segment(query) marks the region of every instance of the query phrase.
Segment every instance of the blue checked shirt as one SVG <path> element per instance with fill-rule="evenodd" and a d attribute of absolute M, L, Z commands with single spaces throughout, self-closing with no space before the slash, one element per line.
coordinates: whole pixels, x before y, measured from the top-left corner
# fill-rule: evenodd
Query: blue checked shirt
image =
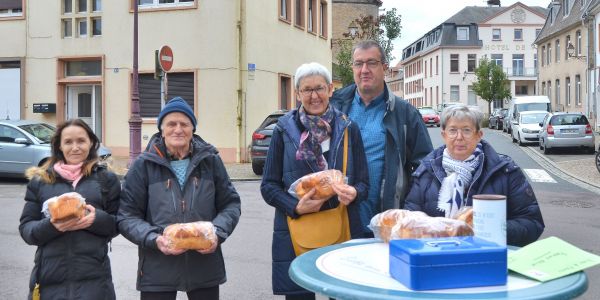
<path fill-rule="evenodd" d="M 369 223 L 370 219 L 379 211 L 379 197 L 384 168 L 385 132 L 383 121 L 386 109 L 386 103 L 384 99 L 384 93 L 378 96 L 367 106 L 362 102 L 357 89 L 351 106 L 348 112 L 349 118 L 358 125 L 361 133 L 368 164 L 369 178 L 369 188 L 367 201 L 361 202 L 360 212 L 365 228 Z"/>

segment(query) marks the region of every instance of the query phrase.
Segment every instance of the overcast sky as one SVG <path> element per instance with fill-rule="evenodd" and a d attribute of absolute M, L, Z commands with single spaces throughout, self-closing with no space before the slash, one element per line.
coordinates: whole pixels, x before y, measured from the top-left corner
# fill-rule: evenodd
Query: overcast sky
<path fill-rule="evenodd" d="M 395 66 L 401 56 L 402 49 L 410 44 L 441 23 L 446 20 L 466 6 L 487 6 L 487 1 L 483 0 L 419 0 L 415 1 L 411 0 L 383 0 L 383 4 L 381 8 L 390 9 L 396 7 L 402 18 L 402 26 L 401 37 L 395 41 L 393 54 L 395 58 L 390 65 Z M 520 2 L 529 6 L 536 6 L 547 7 L 551 0 L 521 0 Z M 510 6 L 518 1 L 501 0 L 502 7 L 506 7 Z"/>

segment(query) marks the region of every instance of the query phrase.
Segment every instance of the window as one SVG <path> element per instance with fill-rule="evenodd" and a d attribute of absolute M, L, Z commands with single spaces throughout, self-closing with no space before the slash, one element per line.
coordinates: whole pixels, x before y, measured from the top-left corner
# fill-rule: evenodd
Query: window
<path fill-rule="evenodd" d="M 558 38 L 555 42 L 555 60 L 556 62 L 560 62 L 560 41 Z"/>
<path fill-rule="evenodd" d="M 581 91 L 581 84 L 580 75 L 576 75 L 575 80 L 576 87 L 575 85 L 576 92 L 575 90 L 576 104 L 577 106 L 581 106 L 582 102 Z"/>
<path fill-rule="evenodd" d="M 316 5 L 317 0 L 308 0 L 308 31 L 311 32 L 316 33 L 317 12 Z"/>
<path fill-rule="evenodd" d="M 67 61 L 65 68 L 65 77 L 76 76 L 98 76 L 102 74 L 102 68 L 100 60 L 87 60 L 85 61 Z"/>
<path fill-rule="evenodd" d="M 438 69 L 439 71 L 438 64 L 438 56 L 436 56 L 436 75 L 438 75 L 439 74 Z"/>
<path fill-rule="evenodd" d="M 433 64 L 433 60 L 434 59 L 430 58 L 429 65 L 430 66 L 429 73 L 431 77 L 433 75 L 432 68 Z"/>
<path fill-rule="evenodd" d="M 547 64 L 546 62 L 545 64 L 546 54 L 546 46 L 542 46 L 542 53 L 541 57 L 542 55 L 541 65 L 543 66 Z"/>
<path fill-rule="evenodd" d="M 436 86 L 436 105 L 439 104 L 439 86 Z"/>
<path fill-rule="evenodd" d="M 71 37 L 72 37 L 72 28 L 73 22 L 72 24 L 72 19 L 64 19 L 62 20 L 63 36 L 64 38 Z"/>
<path fill-rule="evenodd" d="M 0 18 L 16 17 L 20 17 L 23 16 L 23 4 L 22 0 L 12 0 L 8 1 L 4 0 L 6 1 L 0 1 Z"/>
<path fill-rule="evenodd" d="M 501 67 L 503 67 L 503 54 L 491 54 L 491 62 Z"/>
<path fill-rule="evenodd" d="M 469 40 L 469 27 L 457 27 L 457 40 Z"/>
<path fill-rule="evenodd" d="M 92 0 L 92 10 L 93 12 L 97 12 L 102 10 L 102 0 Z"/>
<path fill-rule="evenodd" d="M 457 85 L 451 85 L 450 88 L 450 101 L 459 101 L 459 86 Z"/>
<path fill-rule="evenodd" d="M 304 28 L 305 24 L 305 9 L 306 5 L 305 4 L 305 0 L 295 0 L 295 17 L 294 24 L 299 27 Z"/>
<path fill-rule="evenodd" d="M 72 13 L 72 1 L 74 0 L 63 0 L 63 11 L 65 14 L 70 13 Z"/>
<path fill-rule="evenodd" d="M 102 24 L 101 18 L 92 18 L 92 33 L 94 36 L 98 36 L 102 34 L 102 28 L 101 24 Z"/>
<path fill-rule="evenodd" d="M 560 80 L 558 79 L 556 79 L 555 83 L 555 87 L 556 103 L 556 107 L 557 109 L 560 108 Z"/>
<path fill-rule="evenodd" d="M 516 76 L 523 76 L 524 74 L 524 54 L 513 54 L 513 59 L 512 57 L 513 63 L 513 75 Z"/>
<path fill-rule="evenodd" d="M 570 11 L 570 0 L 562 0 L 563 12 L 563 16 L 565 16 L 569 15 Z"/>
<path fill-rule="evenodd" d="M 15 139 L 18 138 L 24 138 L 28 140 L 30 140 L 29 139 L 16 129 L 7 126 L 1 125 L 0 126 L 0 142 L 9 143 L 14 143 Z"/>
<path fill-rule="evenodd" d="M 571 105 L 571 95 L 570 90 L 571 92 L 571 86 L 570 77 L 566 77 L 565 82 L 566 82 L 565 89 L 565 97 L 566 105 L 569 106 Z"/>
<path fill-rule="evenodd" d="M 536 53 L 534 53 L 534 70 L 536 76 L 538 73 L 538 54 Z M 535 89 L 535 86 L 534 87 Z"/>
<path fill-rule="evenodd" d="M 138 5 L 139 9 L 164 8 L 162 7 L 180 7 L 193 6 L 195 2 L 195 0 L 137 0 Z"/>
<path fill-rule="evenodd" d="M 552 53 L 551 43 L 548 43 L 547 46 L 547 55 L 546 59 L 547 59 L 546 63 L 549 65 L 551 63 Z"/>
<path fill-rule="evenodd" d="M 577 41 L 576 42 L 576 52 L 578 56 L 581 56 L 582 52 L 582 40 L 581 31 L 577 31 L 576 34 Z"/>
<path fill-rule="evenodd" d="M 87 12 L 87 0 L 77 0 L 78 6 L 78 12 Z"/>
<path fill-rule="evenodd" d="M 541 89 L 542 95 L 546 95 L 546 83 L 544 82 L 542 82 L 542 86 Z"/>
<path fill-rule="evenodd" d="M 427 62 L 425 59 L 424 64 L 425 64 L 424 67 L 424 77 L 427 78 Z"/>
<path fill-rule="evenodd" d="M 540 32 L 541 34 L 541 29 L 535 29 L 535 37 L 539 36 Z"/>
<path fill-rule="evenodd" d="M 279 18 L 285 21 L 290 22 L 291 20 L 290 9 L 291 9 L 290 5 L 290 1 L 292 0 L 279 0 Z"/>
<path fill-rule="evenodd" d="M 523 40 L 523 30 L 521 29 L 514 29 L 514 40 Z"/>
<path fill-rule="evenodd" d="M 552 99 L 552 94 L 551 81 L 548 81 L 547 84 L 547 95 L 549 99 Z"/>
<path fill-rule="evenodd" d="M 286 75 L 281 75 L 280 73 L 279 78 L 279 105 L 280 109 L 284 109 L 288 110 L 291 108 L 290 106 L 292 98 L 292 94 L 291 77 Z"/>
<path fill-rule="evenodd" d="M 473 89 L 473 87 L 474 86 L 470 85 L 468 87 L 468 105 L 477 105 L 477 97 Z"/>
<path fill-rule="evenodd" d="M 77 20 L 78 36 L 81 37 L 86 37 L 87 35 L 87 19 L 85 18 L 78 18 Z"/>
<path fill-rule="evenodd" d="M 139 74 L 140 108 L 140 116 L 146 118 L 153 118 L 157 117 L 161 109 L 161 95 L 160 80 L 155 80 L 153 74 Z M 194 72 L 170 72 L 168 75 L 168 84 L 167 88 L 168 94 L 168 99 L 179 96 L 183 98 L 190 106 L 194 110 Z"/>
<path fill-rule="evenodd" d="M 322 0 L 320 3 L 320 22 L 319 27 L 320 33 L 319 31 L 320 36 L 327 38 L 328 34 L 328 7 L 327 2 L 326 0 Z"/>
<path fill-rule="evenodd" d="M 453 72 L 458 73 L 459 71 L 459 55 L 457 54 L 451 54 L 451 59 L 450 72 Z"/>
<path fill-rule="evenodd" d="M 500 29 L 496 28 L 498 29 L 492 29 L 492 40 L 501 40 L 501 29 Z"/>
<path fill-rule="evenodd" d="M 565 41 L 565 50 L 568 47 L 571 42 L 570 37 L 570 35 L 567 35 Z M 568 55 L 568 51 L 565 51 L 565 60 L 568 60 L 569 56 Z"/>
<path fill-rule="evenodd" d="M 475 72 L 476 64 L 476 54 L 468 54 L 468 62 L 467 71 L 470 72 Z"/>

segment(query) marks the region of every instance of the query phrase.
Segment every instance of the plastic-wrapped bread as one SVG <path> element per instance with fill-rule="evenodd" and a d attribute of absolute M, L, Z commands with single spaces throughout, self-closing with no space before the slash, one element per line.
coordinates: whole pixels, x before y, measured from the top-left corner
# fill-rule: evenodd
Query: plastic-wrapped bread
<path fill-rule="evenodd" d="M 198 221 L 199 222 L 185 223 L 178 223 L 167 226 L 162 234 L 169 240 L 169 247 L 176 249 L 185 249 L 202 250 L 211 248 L 217 241 L 214 225 L 210 222 Z"/>
<path fill-rule="evenodd" d="M 324 199 L 332 197 L 335 193 L 332 187 L 332 184 L 340 183 L 344 183 L 344 179 L 342 173 L 338 170 L 333 169 L 329 170 L 326 170 L 306 175 L 299 179 L 296 183 L 295 192 L 299 200 L 301 198 L 312 189 L 315 188 L 316 189 L 315 194 L 313 197 L 315 199 Z"/>
<path fill-rule="evenodd" d="M 373 232 L 375 237 L 387 242 L 392 239 L 409 239 L 439 237 L 464 236 L 474 235 L 471 227 L 463 221 L 440 217 L 430 217 L 424 213 L 419 211 L 411 211 L 399 209 L 391 209 L 378 214 L 372 218 L 369 226 Z"/>
<path fill-rule="evenodd" d="M 453 218 L 459 220 L 463 221 L 469 225 L 471 227 L 473 227 L 473 210 L 472 206 L 462 206 Z"/>
<path fill-rule="evenodd" d="M 48 199 L 44 204 L 44 212 L 50 216 L 52 222 L 64 222 L 73 219 L 78 219 L 84 216 L 86 212 L 85 204 L 85 200 L 79 193 L 73 192 L 69 192 L 71 193 L 66 193 L 59 196 Z"/>

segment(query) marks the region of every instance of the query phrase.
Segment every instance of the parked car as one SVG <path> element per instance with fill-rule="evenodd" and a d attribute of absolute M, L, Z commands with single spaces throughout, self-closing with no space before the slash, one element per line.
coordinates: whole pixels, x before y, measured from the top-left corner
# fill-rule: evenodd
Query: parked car
<path fill-rule="evenodd" d="M 278 119 L 287 113 L 287 110 L 279 110 L 268 115 L 258 128 L 254 132 L 252 135 L 251 154 L 251 160 L 252 168 L 253 172 L 257 175 L 262 175 L 266 158 L 270 143 L 273 130 L 276 125 Z"/>
<path fill-rule="evenodd" d="M 418 109 L 421 115 L 424 122 L 425 122 L 426 126 L 430 125 L 434 125 L 438 127 L 440 127 L 440 117 L 439 115 L 433 108 L 429 107 L 420 107 Z"/>
<path fill-rule="evenodd" d="M 599 144 L 599 148 L 596 154 L 595 158 L 595 162 L 597 170 L 600 172 L 600 146 Z"/>
<path fill-rule="evenodd" d="M 539 142 L 539 132 L 541 127 L 540 124 L 544 119 L 544 117 L 549 113 L 545 111 L 524 111 L 518 113 L 516 118 L 512 122 L 512 129 L 511 133 L 512 141 L 517 143 L 521 146 L 527 143 L 535 143 Z"/>
<path fill-rule="evenodd" d="M 546 154 L 555 148 L 572 147 L 582 148 L 586 149 L 589 154 L 594 153 L 595 149 L 595 138 L 590 124 L 586 116 L 579 113 L 571 113 L 558 112 L 554 113 L 549 113 L 544 120 L 540 123 L 541 129 L 539 138 L 540 148 Z"/>
<path fill-rule="evenodd" d="M 35 166 L 41 166 L 51 155 L 51 139 L 57 129 L 53 126 L 39 121 L 17 120 L 0 120 L 0 175 L 10 177 L 24 177 L 26 169 Z M 101 145 L 97 153 L 101 159 L 105 159 L 111 156 L 111 150 Z"/>
<path fill-rule="evenodd" d="M 491 114 L 489 118 L 489 122 L 488 126 L 490 129 L 494 129 L 499 130 L 504 128 L 503 123 L 503 121 L 508 111 L 508 109 L 504 108 L 502 109 L 497 109 Z"/>

